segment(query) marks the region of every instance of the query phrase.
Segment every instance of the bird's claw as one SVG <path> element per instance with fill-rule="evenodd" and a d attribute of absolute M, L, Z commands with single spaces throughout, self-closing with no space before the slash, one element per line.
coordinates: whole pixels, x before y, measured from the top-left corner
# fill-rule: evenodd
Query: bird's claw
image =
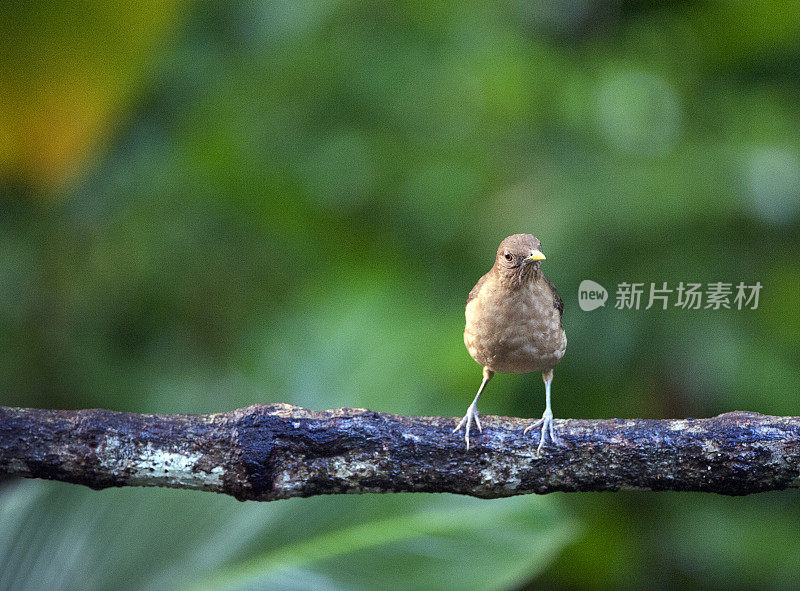
<path fill-rule="evenodd" d="M 468 409 L 467 412 L 453 431 L 453 433 L 457 432 L 463 427 L 465 427 L 465 440 L 467 451 L 469 448 L 469 434 L 473 420 L 479 432 L 482 432 L 482 427 L 480 423 L 477 408 L 474 402 Z"/>
<path fill-rule="evenodd" d="M 539 458 L 547 435 L 549 435 L 552 444 L 556 446 L 560 445 L 560 440 L 555 435 L 553 425 L 553 415 L 551 409 L 546 409 L 541 419 L 525 428 L 523 433 L 526 434 L 530 431 L 540 426 L 541 427 L 539 444 L 535 455 Z"/>

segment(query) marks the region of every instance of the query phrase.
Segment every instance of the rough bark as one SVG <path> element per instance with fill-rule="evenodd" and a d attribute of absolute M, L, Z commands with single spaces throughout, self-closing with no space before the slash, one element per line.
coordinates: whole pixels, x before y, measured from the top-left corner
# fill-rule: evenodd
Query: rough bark
<path fill-rule="evenodd" d="M 209 415 L 158 415 L 125 413 L 106 410 L 48 410 L 0 407 L 0 474 L 65 481 L 98 489 L 117 486 L 157 486 L 212 491 L 243 499 L 264 501 L 324 494 L 381 492 L 445 492 L 492 498 L 521 494 L 566 491 L 667 490 L 712 492 L 737 495 L 788 488 L 800 484 L 800 418 L 767 416 L 736 411 L 707 419 L 661 420 L 555 420 L 560 447 L 546 447 L 541 459 L 535 456 L 539 430 L 525 436 L 521 433 L 530 420 L 482 416 L 483 432 L 474 434 L 468 451 L 461 433 L 451 433 L 457 419 L 390 415 L 361 409 L 345 409 L 317 412 L 285 404 L 269 404 Z"/>

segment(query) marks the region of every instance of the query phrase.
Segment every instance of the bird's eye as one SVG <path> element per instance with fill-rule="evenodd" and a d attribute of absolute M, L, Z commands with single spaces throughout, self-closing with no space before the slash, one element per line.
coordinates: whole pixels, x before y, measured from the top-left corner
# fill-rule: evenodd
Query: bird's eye
<path fill-rule="evenodd" d="M 513 255 L 507 252 L 504 255 L 505 260 L 510 261 L 513 259 Z"/>

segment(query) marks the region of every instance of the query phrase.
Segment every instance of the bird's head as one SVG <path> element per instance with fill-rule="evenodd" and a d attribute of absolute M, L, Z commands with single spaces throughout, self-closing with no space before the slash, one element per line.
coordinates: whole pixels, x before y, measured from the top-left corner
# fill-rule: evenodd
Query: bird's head
<path fill-rule="evenodd" d="M 541 243 L 536 237 L 530 234 L 515 234 L 504 239 L 498 248 L 495 265 L 501 271 L 514 274 L 525 273 L 530 269 L 538 272 L 542 260 L 546 258 L 541 251 Z"/>

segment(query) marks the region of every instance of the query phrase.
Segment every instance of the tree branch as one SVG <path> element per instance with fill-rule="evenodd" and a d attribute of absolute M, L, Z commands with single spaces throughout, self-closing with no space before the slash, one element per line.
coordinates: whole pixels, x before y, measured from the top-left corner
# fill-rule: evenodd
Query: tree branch
<path fill-rule="evenodd" d="M 546 447 L 540 459 L 535 457 L 538 434 L 522 435 L 528 419 L 482 416 L 483 433 L 474 435 L 467 451 L 462 435 L 452 433 L 456 419 L 391 415 L 360 409 L 345 409 L 317 412 L 285 404 L 269 404 L 209 415 L 158 415 L 125 413 L 106 410 L 49 410 L 0 407 L 0 474 L 65 481 L 98 489 L 123 486 L 157 486 L 212 491 L 243 499 L 264 501 L 327 494 L 382 492 L 447 492 L 487 498 L 558 491 L 677 490 L 742 495 L 800 485 L 800 418 L 767 416 L 737 411 L 706 419 L 664 420 L 555 420 L 561 447 Z"/>

